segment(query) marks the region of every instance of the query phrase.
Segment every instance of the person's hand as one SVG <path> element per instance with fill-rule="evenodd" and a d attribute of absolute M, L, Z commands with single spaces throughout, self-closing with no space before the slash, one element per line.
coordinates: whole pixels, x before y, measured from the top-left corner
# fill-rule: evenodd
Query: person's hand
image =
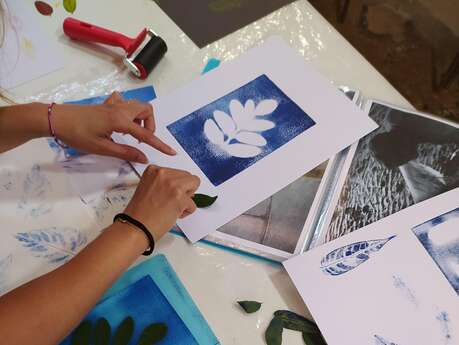
<path fill-rule="evenodd" d="M 52 121 L 57 138 L 72 147 L 87 153 L 91 153 L 116 157 L 124 160 L 142 163 L 148 163 L 147 157 L 139 150 L 133 147 L 116 143 L 111 140 L 112 133 L 117 132 L 125 134 L 130 134 L 138 140 L 147 144 L 168 155 L 176 154 L 175 150 L 166 144 L 154 135 L 155 125 L 152 106 L 147 103 L 142 103 L 133 100 L 124 101 L 120 94 L 115 92 L 101 105 L 74 105 L 66 104 L 53 106 Z"/>
<path fill-rule="evenodd" d="M 192 197 L 200 184 L 200 179 L 196 176 L 184 171 L 150 165 L 145 171 L 134 195 L 124 212 L 144 224 L 149 230 L 157 241 L 174 226 L 178 218 L 183 218 L 191 214 L 197 209 Z"/>

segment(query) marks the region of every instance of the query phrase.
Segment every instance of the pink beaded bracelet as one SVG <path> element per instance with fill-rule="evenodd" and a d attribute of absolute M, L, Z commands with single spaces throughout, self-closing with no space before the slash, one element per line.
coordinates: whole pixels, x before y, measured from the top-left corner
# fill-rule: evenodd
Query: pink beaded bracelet
<path fill-rule="evenodd" d="M 54 102 L 52 102 L 48 107 L 48 113 L 47 111 L 48 117 L 48 122 L 50 135 L 54 138 L 55 142 L 62 148 L 67 148 L 67 146 L 60 142 L 61 141 L 57 138 L 56 134 L 52 121 L 52 110 L 56 103 Z"/>

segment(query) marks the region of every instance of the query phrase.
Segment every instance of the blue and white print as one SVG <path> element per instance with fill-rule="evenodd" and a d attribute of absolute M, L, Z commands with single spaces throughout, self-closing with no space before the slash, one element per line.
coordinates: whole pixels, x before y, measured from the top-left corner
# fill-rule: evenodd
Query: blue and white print
<path fill-rule="evenodd" d="M 18 208 L 21 213 L 24 213 L 28 216 L 35 218 L 48 214 L 52 209 L 52 205 L 47 201 L 47 197 L 51 191 L 51 184 L 47 176 L 43 172 L 39 164 L 34 164 L 29 172 L 25 177 L 23 184 L 23 192 L 18 204 Z"/>
<path fill-rule="evenodd" d="M 374 335 L 375 341 L 375 345 L 397 345 L 396 343 L 389 341 L 378 335 Z"/>
<path fill-rule="evenodd" d="M 45 259 L 50 263 L 64 263 L 74 257 L 83 246 L 87 244 L 87 237 L 83 233 L 76 229 L 72 228 L 59 228 L 53 227 L 46 229 L 39 229 L 26 232 L 17 233 L 14 237 L 26 248 L 31 252 L 33 256 Z"/>
<path fill-rule="evenodd" d="M 443 273 L 444 275 L 459 296 L 459 208 L 458 208 L 426 222 L 414 228 L 413 231 L 421 243 Z"/>
<path fill-rule="evenodd" d="M 386 239 L 371 240 L 358 242 L 347 245 L 334 250 L 322 258 L 320 265 L 323 272 L 328 275 L 337 276 L 349 272 L 370 259 L 371 254 L 377 252 L 382 249 L 385 244 L 397 236 L 392 236 Z"/>
<path fill-rule="evenodd" d="M 213 184 L 217 186 L 228 180 L 287 143 L 316 124 L 305 112 L 286 95 L 264 74 L 251 82 L 182 118 L 167 127 L 170 132 Z"/>

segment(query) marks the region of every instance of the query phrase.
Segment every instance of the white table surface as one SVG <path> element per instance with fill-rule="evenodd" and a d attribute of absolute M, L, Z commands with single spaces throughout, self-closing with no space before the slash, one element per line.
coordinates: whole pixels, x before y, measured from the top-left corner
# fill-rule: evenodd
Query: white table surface
<path fill-rule="evenodd" d="M 131 35 L 137 34 L 143 26 L 150 26 L 167 42 L 169 49 L 166 57 L 145 82 L 141 82 L 128 76 L 127 72 L 120 69 L 120 64 L 115 53 L 102 49 L 98 50 L 71 42 L 64 36 L 61 27 L 62 21 L 66 14 L 62 7 L 57 9 L 51 17 L 39 17 L 40 21 L 57 41 L 65 60 L 65 69 L 31 82 L 12 91 L 15 96 L 25 98 L 54 89 L 59 91 L 55 99 L 87 97 L 91 93 L 107 92 L 115 88 L 130 88 L 153 84 L 159 97 L 199 75 L 207 59 L 213 57 L 226 61 L 234 58 L 270 35 L 281 35 L 295 47 L 304 58 L 336 85 L 344 85 L 361 90 L 366 96 L 409 107 L 409 103 L 306 1 L 298 1 L 252 24 L 201 50 L 166 16 L 152 0 L 100 0 L 96 1 L 80 0 L 74 17 Z M 158 251 L 166 255 L 199 307 L 222 344 L 264 344 L 264 332 L 275 310 L 288 309 L 307 315 L 307 310 L 287 275 L 281 266 L 226 251 L 204 244 L 191 245 L 184 239 L 168 234 L 158 245 Z M 98 226 L 88 215 L 87 209 L 74 194 L 65 175 L 60 171 L 52 168 L 53 156 L 42 139 L 27 144 L 0 157 L 0 170 L 7 167 L 20 171 L 29 169 L 34 162 L 40 164 L 52 183 L 53 191 L 49 201 L 56 205 L 50 213 L 39 220 L 22 217 L 16 213 L 8 211 L 14 200 L 0 197 L 0 222 L 3 234 L 33 227 L 74 224 L 94 232 L 99 231 Z M 38 261 L 32 264 L 18 260 L 13 267 L 13 287 L 54 268 Z M 235 305 L 235 300 L 250 299 L 264 302 L 261 311 L 251 315 L 244 315 Z M 284 331 L 284 344 L 303 344 L 300 333 Z M 0 256 L 17 249 L 6 246 L 5 241 L 0 241 Z"/>

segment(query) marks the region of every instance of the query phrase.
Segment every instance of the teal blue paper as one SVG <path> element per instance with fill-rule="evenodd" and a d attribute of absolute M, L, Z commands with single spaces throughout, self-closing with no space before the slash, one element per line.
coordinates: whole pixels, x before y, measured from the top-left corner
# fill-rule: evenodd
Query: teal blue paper
<path fill-rule="evenodd" d="M 216 68 L 220 65 L 221 61 L 215 58 L 210 58 L 204 68 L 202 72 L 202 74 L 204 74 Z"/>
<path fill-rule="evenodd" d="M 150 276 L 188 328 L 193 336 L 197 341 L 199 345 L 218 345 L 219 342 L 185 288 L 164 255 L 158 255 L 153 258 L 146 261 L 136 266 L 125 273 L 102 298 L 106 299 L 116 294 L 130 285 L 138 281 L 145 276 Z"/>
<path fill-rule="evenodd" d="M 148 102 L 156 98 L 156 94 L 154 89 L 151 85 L 146 87 L 142 87 L 121 92 L 121 94 L 125 100 L 136 100 L 140 102 Z M 82 99 L 83 100 L 64 102 L 67 104 L 82 104 L 86 105 L 93 104 L 102 104 L 109 95 L 105 95 L 103 96 L 98 96 L 90 98 Z"/>

